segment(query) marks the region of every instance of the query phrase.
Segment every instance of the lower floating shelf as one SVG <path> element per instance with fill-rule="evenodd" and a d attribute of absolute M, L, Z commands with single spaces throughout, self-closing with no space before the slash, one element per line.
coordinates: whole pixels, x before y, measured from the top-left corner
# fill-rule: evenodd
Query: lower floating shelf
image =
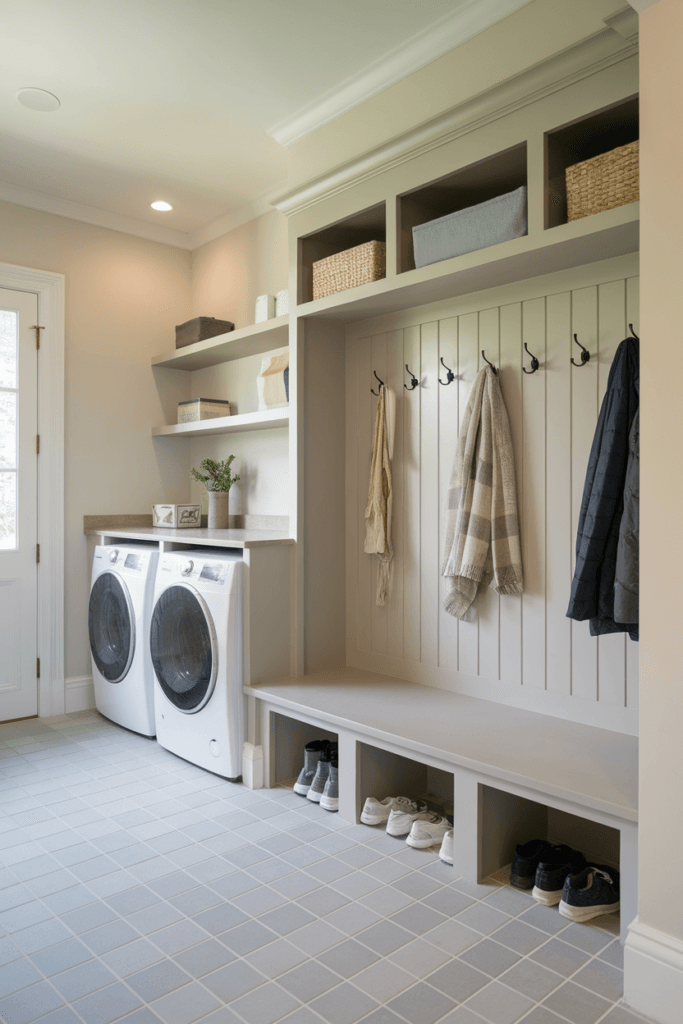
<path fill-rule="evenodd" d="M 152 436 L 169 436 L 192 437 L 231 433 L 244 431 L 269 429 L 288 426 L 290 415 L 289 407 L 225 417 L 219 417 L 208 420 L 152 428 Z"/>

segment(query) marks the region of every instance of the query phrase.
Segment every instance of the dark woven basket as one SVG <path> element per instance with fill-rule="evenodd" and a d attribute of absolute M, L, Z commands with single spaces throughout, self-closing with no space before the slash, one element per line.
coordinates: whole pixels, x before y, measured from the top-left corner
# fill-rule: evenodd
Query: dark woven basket
<path fill-rule="evenodd" d="M 181 348 L 234 330 L 234 323 L 210 317 L 199 316 L 176 327 L 176 348 Z"/>

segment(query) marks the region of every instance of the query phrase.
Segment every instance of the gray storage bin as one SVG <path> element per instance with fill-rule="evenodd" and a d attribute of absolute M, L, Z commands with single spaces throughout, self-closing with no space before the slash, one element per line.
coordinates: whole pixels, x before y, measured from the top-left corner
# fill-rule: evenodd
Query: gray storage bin
<path fill-rule="evenodd" d="M 416 269 L 527 234 L 528 230 L 527 211 L 527 187 L 523 186 L 516 190 L 414 227 L 413 232 L 414 255 Z"/>

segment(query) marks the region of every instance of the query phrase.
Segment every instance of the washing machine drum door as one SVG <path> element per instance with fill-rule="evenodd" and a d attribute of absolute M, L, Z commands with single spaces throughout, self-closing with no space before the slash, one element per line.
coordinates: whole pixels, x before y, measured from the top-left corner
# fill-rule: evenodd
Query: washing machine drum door
<path fill-rule="evenodd" d="M 182 713 L 196 713 L 209 701 L 214 688 L 217 669 L 217 653 L 215 633 L 209 611 L 201 595 L 188 585 L 179 584 L 168 587 L 158 598 L 152 616 L 150 632 L 150 646 L 152 660 L 158 682 L 169 701 Z"/>
<path fill-rule="evenodd" d="M 98 576 L 91 590 L 89 608 L 89 635 L 92 657 L 102 677 L 110 683 L 119 683 L 129 671 L 135 648 L 135 619 L 128 589 L 117 574 L 109 571 Z"/>

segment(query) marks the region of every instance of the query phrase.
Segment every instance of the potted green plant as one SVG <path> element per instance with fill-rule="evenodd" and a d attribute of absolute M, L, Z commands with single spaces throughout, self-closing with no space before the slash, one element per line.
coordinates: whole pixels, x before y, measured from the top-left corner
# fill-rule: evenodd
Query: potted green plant
<path fill-rule="evenodd" d="M 213 529 L 227 529 L 229 525 L 229 492 L 232 485 L 240 480 L 240 476 L 232 474 L 231 466 L 236 455 L 231 455 L 227 460 L 219 462 L 206 458 L 200 464 L 199 470 L 192 468 L 191 475 L 197 481 L 205 485 L 208 497 L 208 528 Z"/>

